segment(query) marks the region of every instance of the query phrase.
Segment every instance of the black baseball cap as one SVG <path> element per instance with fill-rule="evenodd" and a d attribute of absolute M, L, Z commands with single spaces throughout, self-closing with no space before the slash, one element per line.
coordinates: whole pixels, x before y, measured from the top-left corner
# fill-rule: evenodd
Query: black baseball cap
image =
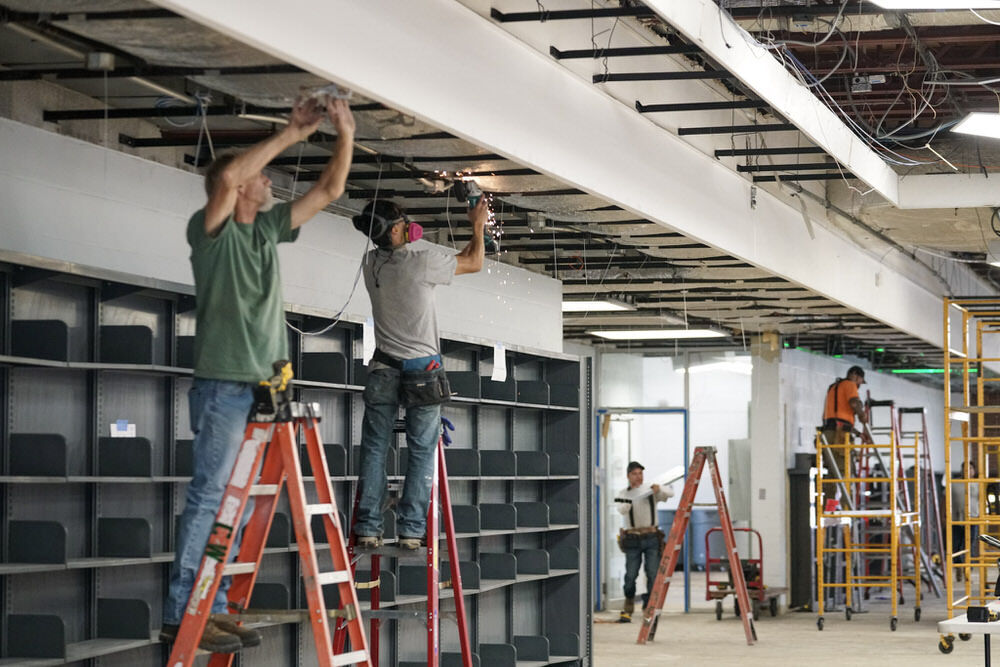
<path fill-rule="evenodd" d="M 644 466 L 636 461 L 633 461 L 628 464 L 627 469 L 627 473 L 631 473 L 633 470 L 637 469 L 644 470 Z"/>
<path fill-rule="evenodd" d="M 865 383 L 865 374 L 864 370 L 859 366 L 855 365 L 848 369 L 847 376 L 850 376 L 851 374 L 855 374 L 862 379 L 862 383 Z"/>

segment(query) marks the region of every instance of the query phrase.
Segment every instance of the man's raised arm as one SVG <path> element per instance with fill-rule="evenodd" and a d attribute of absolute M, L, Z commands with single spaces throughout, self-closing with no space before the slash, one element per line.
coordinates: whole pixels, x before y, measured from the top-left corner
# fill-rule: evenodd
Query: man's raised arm
<path fill-rule="evenodd" d="M 310 99 L 297 101 L 294 106 L 287 126 L 283 129 L 236 156 L 221 172 L 205 208 L 205 233 L 210 236 L 216 235 L 235 208 L 239 186 L 258 176 L 263 168 L 286 148 L 308 137 L 316 130 L 322 117 L 316 101 Z"/>
<path fill-rule="evenodd" d="M 478 272 L 482 269 L 485 251 L 483 235 L 486 221 L 488 216 L 486 200 L 486 196 L 481 196 L 476 206 L 469 210 L 468 216 L 473 228 L 472 237 L 466 246 L 456 256 L 457 261 L 455 275 Z"/>
<path fill-rule="evenodd" d="M 337 140 L 331 157 L 315 185 L 300 198 L 292 202 L 291 217 L 291 228 L 297 228 L 312 218 L 332 201 L 337 199 L 343 194 L 353 155 L 353 142 L 355 130 L 355 122 L 347 101 L 344 99 L 328 100 L 326 111 L 337 132 Z"/>

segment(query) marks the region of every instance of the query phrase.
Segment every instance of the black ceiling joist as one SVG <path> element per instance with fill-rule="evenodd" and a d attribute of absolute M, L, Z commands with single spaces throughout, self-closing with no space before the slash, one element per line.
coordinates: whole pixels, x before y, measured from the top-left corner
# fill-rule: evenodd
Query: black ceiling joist
<path fill-rule="evenodd" d="M 183 18 L 173 11 L 158 8 L 152 9 L 140 9 L 76 12 L 58 12 L 54 13 L 38 12 L 21 12 L 0 7 L 0 22 L 22 22 L 34 24 L 46 22 L 120 20 Z"/>
<path fill-rule="evenodd" d="M 701 53 L 701 49 L 692 45 L 667 45 L 663 46 L 606 48 L 600 48 L 569 50 L 560 50 L 554 46 L 550 46 L 550 55 L 558 60 L 567 59 L 595 59 L 617 57 L 648 56 L 663 55 L 685 55 Z"/>
<path fill-rule="evenodd" d="M 678 128 L 678 134 L 682 136 L 687 135 L 733 134 L 768 132 L 795 131 L 798 129 L 794 124 L 788 123 L 777 123 L 773 124 L 755 124 L 720 126 L 694 127 Z"/>
<path fill-rule="evenodd" d="M 758 165 L 737 165 L 737 172 L 761 172 L 784 171 L 811 171 L 837 169 L 837 165 L 829 162 L 821 163 L 802 163 L 798 164 L 794 163 L 766 165 L 762 164 Z"/>
<path fill-rule="evenodd" d="M 291 107 L 272 108 L 247 105 L 216 105 L 202 107 L 192 106 L 137 108 L 84 109 L 72 110 L 44 110 L 42 119 L 47 122 L 56 122 L 68 120 L 138 119 L 143 118 L 171 118 L 203 115 L 208 116 L 239 116 L 244 114 L 263 115 L 286 114 L 292 111 Z M 365 111 L 382 110 L 387 108 L 380 103 L 351 105 L 352 111 Z"/>
<path fill-rule="evenodd" d="M 304 72 L 301 68 L 291 65 L 271 65 L 211 68 L 197 67 L 180 67 L 166 66 L 120 67 L 109 71 L 80 68 L 48 68 L 12 69 L 0 71 L 0 81 L 13 81 L 36 80 L 45 78 L 66 79 L 89 79 L 147 77 L 186 77 L 190 76 L 280 74 L 298 74 Z"/>
<path fill-rule="evenodd" d="M 378 195 L 385 197 L 396 197 L 408 199 L 418 199 L 450 197 L 451 193 L 433 192 L 428 192 L 421 190 L 413 190 L 407 191 L 382 188 L 377 191 Z M 550 190 L 516 193 L 493 191 L 486 193 L 500 196 L 515 194 L 526 197 L 535 196 L 580 195 L 586 194 L 582 189 L 566 189 Z M 370 199 L 376 196 L 376 191 L 369 189 L 347 190 L 348 197 L 352 199 Z M 348 180 L 357 180 L 354 175 L 350 175 Z M 301 176 L 299 180 L 310 180 Z M 420 174 L 412 174 L 417 177 Z"/>
<path fill-rule="evenodd" d="M 752 108 L 759 108 L 766 109 L 770 107 L 769 103 L 759 100 L 741 100 L 710 102 L 659 104 L 642 104 L 638 99 L 635 103 L 635 108 L 640 113 L 700 111 L 722 110 Z"/>
<path fill-rule="evenodd" d="M 652 72 L 606 73 L 592 75 L 592 83 L 621 82 L 666 81 L 710 79 L 720 80 L 737 78 L 732 73 L 722 70 L 696 70 L 692 71 Z"/>
<path fill-rule="evenodd" d="M 655 12 L 647 7 L 611 7 L 574 10 L 561 10 L 533 12 L 517 12 L 505 13 L 491 7 L 491 18 L 501 23 L 535 21 L 541 21 L 601 18 L 646 17 L 656 16 Z"/>
<path fill-rule="evenodd" d="M 833 180 L 842 178 L 851 179 L 858 178 L 849 172 L 833 172 L 835 173 L 813 174 L 790 174 L 786 176 L 780 176 L 781 181 L 785 182 L 796 181 L 810 181 Z M 778 176 L 770 175 L 772 176 L 753 176 L 753 182 L 774 182 L 780 180 Z"/>
<path fill-rule="evenodd" d="M 825 154 L 826 152 L 823 148 L 810 146 L 803 147 L 786 147 L 764 148 L 736 149 L 721 149 L 714 152 L 715 157 L 755 156 L 776 155 L 817 154 Z"/>

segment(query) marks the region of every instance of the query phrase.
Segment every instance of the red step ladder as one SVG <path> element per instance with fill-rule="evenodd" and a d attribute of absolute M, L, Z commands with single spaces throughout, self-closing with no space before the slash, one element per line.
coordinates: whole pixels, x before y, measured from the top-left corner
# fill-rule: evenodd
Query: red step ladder
<path fill-rule="evenodd" d="M 254 416 L 248 425 L 185 612 L 167 664 L 171 667 L 188 667 L 193 663 L 222 577 L 231 574 L 233 579 L 228 595 L 230 608 L 238 613 L 229 615 L 234 621 L 261 620 L 247 609 L 282 486 L 287 484 L 292 519 L 302 567 L 309 612 L 277 612 L 301 620 L 306 617 L 312 628 L 320 667 L 358 664 L 372 667 L 346 548 L 319 430 L 319 406 L 290 401 L 291 367 L 287 362 L 275 362 L 276 377 L 258 387 Z M 322 589 L 323 585 L 337 585 L 352 649 L 348 654 L 334 650 Z M 300 426 L 305 436 L 307 453 L 315 476 L 317 504 L 307 504 L 296 436 Z M 312 516 L 321 516 L 329 546 L 333 569 L 321 573 L 311 526 Z M 234 563 L 225 565 L 249 497 L 255 495 L 255 507 L 244 533 L 241 547 Z M 209 667 L 229 667 L 234 654 L 212 654 Z M 260 468 L 260 480 L 253 484 Z"/>
<path fill-rule="evenodd" d="M 707 460 L 716 498 L 716 502 L 735 592 L 748 645 L 753 645 L 757 639 L 752 610 L 740 559 L 736 549 L 734 532 L 715 456 L 716 449 L 712 447 L 697 447 L 688 469 L 686 481 L 659 566 L 655 580 L 651 588 L 637 642 L 642 645 L 654 639 L 659 617 L 667 594 L 671 578 L 675 570 L 684 536 L 690 520 L 694 500 L 705 465 Z"/>
<path fill-rule="evenodd" d="M 427 637 L 427 666 L 440 667 L 440 581 L 438 539 L 431 536 L 439 536 L 439 503 L 444 524 L 450 568 L 451 582 L 455 604 L 463 667 L 473 667 L 472 654 L 466 619 L 463 591 L 444 451 L 446 435 L 438 438 L 427 519 L 426 559 L 427 581 L 427 604 L 425 618 Z M 377 666 L 379 657 L 379 632 L 381 620 L 394 620 L 398 618 L 412 618 L 413 614 L 408 612 L 392 613 L 388 610 L 380 610 L 380 594 L 378 581 L 382 556 L 405 557 L 407 553 L 398 547 L 384 546 L 373 550 L 355 551 L 356 539 L 353 528 L 356 521 L 360 484 L 352 513 L 352 529 L 347 548 L 353 578 L 357 561 L 369 555 L 372 581 L 368 584 L 361 583 L 357 586 L 371 588 L 370 616 L 371 660 Z M 344 621 L 337 626 L 334 642 L 335 649 L 342 649 L 347 627 Z M 402 432 L 406 428 L 396 425 L 395 432 Z"/>

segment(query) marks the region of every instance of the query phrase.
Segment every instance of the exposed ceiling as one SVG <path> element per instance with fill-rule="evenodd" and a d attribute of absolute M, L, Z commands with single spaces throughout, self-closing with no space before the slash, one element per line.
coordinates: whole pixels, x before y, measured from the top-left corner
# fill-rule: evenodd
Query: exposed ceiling
<path fill-rule="evenodd" d="M 457 174 L 473 178 L 492 195 L 501 260 L 562 279 L 568 298 L 612 296 L 629 301 L 634 311 L 566 314 L 564 328 L 566 338 L 600 343 L 589 331 L 604 327 L 714 326 L 730 332 L 728 338 L 675 344 L 678 348 L 746 347 L 749 334 L 779 332 L 788 346 L 870 358 L 877 367 L 939 365 L 940 350 L 825 297 L 507 159 L 357 94 L 351 102 L 359 123 L 354 163 L 340 210 L 359 208 L 376 193 L 394 198 L 441 243 L 461 245 L 467 238 L 459 202 L 433 185 Z M 214 150 L 245 146 L 269 135 L 301 90 L 326 85 L 326 81 L 159 7 L 136 0 L 0 0 L 0 86 L 57 86 L 66 95 L 32 93 L 42 106 L 12 103 L 10 114 L 25 122 L 50 123 L 63 132 L 118 144 L 118 148 L 161 161 L 205 165 Z M 686 137 L 762 187 L 790 188 L 827 206 L 836 222 L 880 247 L 900 249 L 940 277 L 947 260 L 918 254 L 915 247 L 971 261 L 982 260 L 991 209 L 906 212 L 851 196 L 851 175 L 795 130 L 789 123 L 640 2 L 551 1 L 506 3 L 491 18 L 514 35 L 623 100 L 661 126 Z M 951 171 L 944 159 L 959 169 L 995 173 L 1000 167 L 1000 143 L 978 142 L 949 133 L 948 125 L 970 110 L 995 109 L 995 85 L 941 87 L 927 83 L 929 77 L 984 79 L 1000 75 L 997 29 L 968 12 L 897 14 L 854 0 L 721 0 L 721 5 L 758 39 L 772 43 L 829 39 L 815 47 L 789 43 L 773 52 L 808 78 L 806 71 L 827 77 L 824 87 L 850 118 L 874 132 L 922 132 L 942 125 L 927 150 L 925 138 L 892 148 L 915 158 L 898 171 Z M 307 145 L 291 149 L 272 163 L 289 191 L 319 177 L 332 138 L 321 130 Z M 697 82 L 699 94 L 682 101 L 662 93 L 671 81 Z M 589 23 L 590 40 L 568 41 L 560 25 Z M 849 92 L 856 76 L 886 75 L 870 92 Z M 731 125 L 708 127 L 698 120 L 704 111 L 731 114 Z M 647 350 L 676 350 L 674 342 L 607 343 Z M 648 72 L 663 69 L 660 77 L 620 76 Z M 980 12 L 988 20 L 1000 21 L 1000 12 Z M 512 12 L 511 4 L 524 5 L 528 11 Z"/>

